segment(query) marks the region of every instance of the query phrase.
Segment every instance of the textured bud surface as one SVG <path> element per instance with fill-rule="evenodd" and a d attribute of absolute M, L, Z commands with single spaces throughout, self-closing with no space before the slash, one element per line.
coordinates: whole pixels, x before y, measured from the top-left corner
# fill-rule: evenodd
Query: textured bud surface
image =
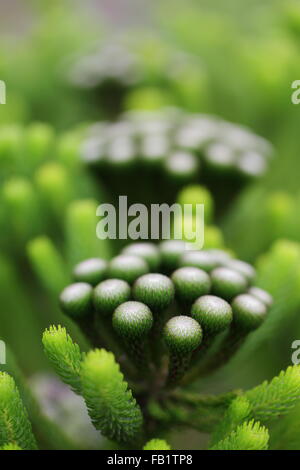
<path fill-rule="evenodd" d="M 273 298 L 272 297 L 269 293 L 262 289 L 254 286 L 249 288 L 248 293 L 256 298 L 262 302 L 268 307 L 270 307 L 271 306 L 273 302 Z"/>
<path fill-rule="evenodd" d="M 145 260 L 140 257 L 131 255 L 127 255 L 123 254 L 116 257 L 111 260 L 108 266 L 108 273 L 109 277 L 121 279 L 126 281 L 132 283 L 139 277 L 149 272 L 149 267 Z"/>
<path fill-rule="evenodd" d="M 256 275 L 256 271 L 255 270 L 250 264 L 240 260 L 235 259 L 231 259 L 226 262 L 225 266 L 238 272 L 244 276 L 249 282 L 253 281 Z"/>
<path fill-rule="evenodd" d="M 179 261 L 179 266 L 185 267 L 186 266 L 191 266 L 196 267 L 205 271 L 209 272 L 215 268 L 216 268 L 218 264 L 213 254 L 208 251 L 199 251 L 189 250 L 182 254 Z"/>
<path fill-rule="evenodd" d="M 76 281 L 86 282 L 92 284 L 90 285 L 95 285 L 102 281 L 105 278 L 107 266 L 107 262 L 100 258 L 91 258 L 78 263 L 75 267 L 73 271 L 73 276 Z"/>
<path fill-rule="evenodd" d="M 174 296 L 174 286 L 171 280 L 166 276 L 156 273 L 144 275 L 137 279 L 133 287 L 133 297 L 137 300 L 144 303 L 149 306 L 150 309 L 154 311 L 160 311 L 166 308 L 170 305 L 173 300 Z"/>
<path fill-rule="evenodd" d="M 95 287 L 93 294 L 93 300 L 96 310 L 107 315 L 112 314 L 115 309 L 121 304 L 129 300 L 131 292 L 130 286 L 127 282 L 120 279 L 109 279 L 102 282 Z"/>
<path fill-rule="evenodd" d="M 205 332 L 212 334 L 216 334 L 222 331 L 227 328 L 230 324 L 232 320 L 232 310 L 230 305 L 224 300 L 219 297 L 211 295 L 204 295 L 195 301 L 192 307 L 191 314 L 192 318 L 196 320 L 201 326 Z"/>
<path fill-rule="evenodd" d="M 178 265 L 179 257 L 184 253 L 185 249 L 185 242 L 178 240 L 168 240 L 160 243 L 159 247 L 163 265 L 167 270 L 171 270 L 175 269 Z"/>
<path fill-rule="evenodd" d="M 178 299 L 184 302 L 192 302 L 199 297 L 205 294 L 209 293 L 211 287 L 211 283 L 209 275 L 204 271 L 200 269 L 193 267 L 183 267 L 178 269 L 173 273 L 171 277 L 175 287 L 175 294 Z"/>
<path fill-rule="evenodd" d="M 93 290 L 91 285 L 87 283 L 83 282 L 77 282 L 79 283 L 74 283 L 66 287 L 62 292 L 60 296 L 60 303 L 61 307 L 65 314 L 75 318 L 78 317 L 82 317 L 89 313 L 92 305 L 92 294 Z"/>
<path fill-rule="evenodd" d="M 247 281 L 245 277 L 241 274 L 231 269 L 223 267 L 220 267 L 213 270 L 211 274 L 212 286 L 212 290 L 214 294 L 223 298 L 230 300 L 234 297 L 246 291 L 247 287 Z"/>
<path fill-rule="evenodd" d="M 245 330 L 251 330 L 255 329 L 261 325 L 265 318 L 267 313 L 267 309 L 265 305 L 259 300 L 253 296 L 248 294 L 243 294 L 238 296 L 234 299 L 232 303 L 233 315 L 234 323 L 239 327 Z"/>
<path fill-rule="evenodd" d="M 153 271 L 158 269 L 160 262 L 160 257 L 158 248 L 153 243 L 142 242 L 136 243 L 131 244 L 124 248 L 123 252 L 124 254 L 138 256 L 144 259 L 148 264 L 151 270 Z"/>
<path fill-rule="evenodd" d="M 122 336 L 126 338 L 132 338 L 136 339 L 141 338 L 148 334 L 151 329 L 153 322 L 153 317 L 151 312 L 149 308 L 144 304 L 140 302 L 134 301 L 127 301 L 115 309 L 113 316 L 113 326 L 116 331 Z"/>
<path fill-rule="evenodd" d="M 169 350 L 173 353 L 180 356 L 184 356 L 189 354 L 193 352 L 201 343 L 202 339 L 202 330 L 199 324 L 193 319 L 187 316 L 181 315 L 182 316 L 177 316 L 170 319 L 165 326 L 163 334 L 165 342 Z"/>

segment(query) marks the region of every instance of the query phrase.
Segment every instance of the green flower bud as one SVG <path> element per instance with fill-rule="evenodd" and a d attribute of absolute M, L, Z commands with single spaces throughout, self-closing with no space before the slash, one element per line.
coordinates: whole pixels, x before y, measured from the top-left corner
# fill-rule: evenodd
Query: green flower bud
<path fill-rule="evenodd" d="M 260 153 L 256 151 L 251 150 L 247 150 L 238 156 L 239 158 L 236 163 L 236 167 L 240 175 L 247 178 L 256 178 L 260 176 L 265 173 L 267 166 L 267 162 L 265 156 Z"/>
<path fill-rule="evenodd" d="M 172 274 L 171 278 L 174 284 L 175 288 L 175 294 L 177 298 L 181 301 L 190 303 L 194 302 L 197 298 L 205 294 L 209 293 L 211 287 L 211 283 L 209 275 L 204 271 L 200 269 L 193 267 L 183 267 L 178 269 Z"/>
<path fill-rule="evenodd" d="M 35 166 L 48 157 L 54 138 L 54 131 L 50 125 L 42 123 L 35 123 L 28 126 L 24 134 L 24 149 L 27 161 L 29 160 L 30 165 L 33 167 Z"/>
<path fill-rule="evenodd" d="M 145 446 L 144 445 L 143 450 L 152 450 L 156 451 L 161 450 L 171 450 L 171 448 L 167 442 L 165 440 L 161 439 L 151 439 L 151 440 L 147 442 Z"/>
<path fill-rule="evenodd" d="M 114 138 L 109 146 L 107 146 L 107 157 L 106 161 L 110 168 L 120 169 L 124 169 L 131 168 L 135 164 L 136 160 L 136 152 L 134 147 L 133 140 L 126 136 L 119 136 L 121 137 Z"/>
<path fill-rule="evenodd" d="M 146 337 L 149 333 L 153 324 L 153 317 L 149 308 L 144 303 L 133 301 L 128 301 L 117 307 L 113 315 L 112 324 L 114 329 L 122 338 L 128 354 L 137 367 L 139 373 L 143 375 L 148 371 L 150 363 L 149 358 L 149 351 L 145 342 Z"/>
<path fill-rule="evenodd" d="M 204 157 L 206 162 L 210 168 L 219 172 L 231 172 L 234 168 L 236 157 L 236 155 L 232 148 L 226 144 L 219 142 L 215 142 L 217 143 L 213 143 L 206 147 L 205 153 Z"/>
<path fill-rule="evenodd" d="M 255 329 L 259 327 L 265 319 L 267 313 L 267 309 L 264 303 L 259 300 L 253 296 L 248 294 L 243 294 L 238 296 L 234 299 L 232 303 L 233 317 L 234 324 L 239 328 L 245 331 L 250 331 Z"/>
<path fill-rule="evenodd" d="M 179 266 L 191 266 L 196 267 L 205 271 L 209 272 L 215 268 L 216 268 L 218 264 L 215 257 L 209 251 L 205 251 L 187 250 L 182 255 L 179 260 Z"/>
<path fill-rule="evenodd" d="M 202 329 L 198 322 L 191 318 L 183 315 L 177 316 L 170 319 L 165 326 L 163 332 L 163 338 L 170 354 L 169 369 L 168 377 L 167 381 L 168 385 L 176 385 L 188 369 L 192 353 L 197 349 L 198 349 L 202 341 Z"/>
<path fill-rule="evenodd" d="M 222 231 L 217 226 L 213 225 L 206 225 L 205 228 L 205 241 L 204 246 L 205 250 L 207 250 L 213 248 L 222 248 L 224 245 L 224 239 Z"/>
<path fill-rule="evenodd" d="M 144 338 L 148 334 L 152 327 L 153 321 L 153 317 L 151 312 L 149 308 L 144 304 L 140 302 L 132 301 L 128 301 L 118 306 L 114 312 L 112 321 L 114 329 L 116 330 L 118 334 L 126 339 L 137 339 Z"/>
<path fill-rule="evenodd" d="M 194 179 L 198 172 L 199 168 L 199 162 L 196 157 L 192 154 L 187 152 L 181 151 L 177 151 L 168 157 L 165 161 L 165 172 L 175 180 L 179 182 L 186 182 Z"/>
<path fill-rule="evenodd" d="M 188 204 L 192 205 L 193 216 L 196 212 L 196 204 L 204 204 L 205 212 L 205 222 L 209 223 L 213 220 L 214 204 L 211 194 L 205 187 L 196 184 L 194 185 L 189 185 L 184 187 L 179 193 L 177 197 L 177 202 L 182 205 Z"/>
<path fill-rule="evenodd" d="M 130 283 L 132 283 L 139 277 L 149 272 L 149 268 L 146 261 L 140 257 L 132 255 L 127 255 L 123 254 L 125 255 L 120 255 L 114 258 L 109 262 L 108 269 L 108 274 L 110 278 L 116 278 L 124 280 Z"/>
<path fill-rule="evenodd" d="M 159 251 L 156 245 L 152 243 L 144 242 L 139 242 L 128 245 L 123 250 L 123 254 L 138 256 L 144 259 L 148 264 L 151 270 L 154 271 L 158 269 L 160 262 L 160 256 Z"/>
<path fill-rule="evenodd" d="M 265 304 L 267 308 L 271 307 L 271 306 L 273 303 L 273 299 L 271 295 L 266 291 L 258 287 L 253 286 L 249 288 L 247 293 L 253 296 Z"/>
<path fill-rule="evenodd" d="M 81 160 L 91 167 L 95 167 L 100 168 L 104 165 L 105 159 L 105 150 L 106 152 L 105 139 L 101 136 L 94 136 L 86 140 L 81 144 L 80 152 L 80 156 Z"/>
<path fill-rule="evenodd" d="M 247 281 L 245 277 L 241 274 L 231 269 L 223 267 L 220 267 L 213 270 L 211 274 L 212 286 L 212 292 L 216 295 L 221 297 L 227 300 L 230 300 L 234 297 L 246 291 L 247 287 Z"/>
<path fill-rule="evenodd" d="M 209 250 L 205 250 L 214 257 L 217 264 L 219 265 L 224 264 L 231 259 L 231 256 L 227 251 L 219 249 L 207 249 Z"/>
<path fill-rule="evenodd" d="M 93 290 L 91 285 L 87 283 L 83 282 L 78 282 L 70 285 L 65 288 L 62 292 L 60 296 L 60 304 L 62 309 L 65 314 L 71 317 L 76 318 L 80 318 L 86 316 L 91 311 L 92 305 L 92 294 Z"/>
<path fill-rule="evenodd" d="M 141 143 L 141 158 L 143 162 L 149 167 L 153 167 L 161 165 L 164 161 L 169 149 L 169 142 L 167 137 L 162 133 L 152 133 L 145 136 Z"/>
<path fill-rule="evenodd" d="M 163 267 L 168 271 L 172 271 L 178 267 L 179 260 L 181 255 L 185 252 L 186 243 L 180 240 L 167 240 L 160 243 L 159 248 L 161 256 L 162 262 Z"/>
<path fill-rule="evenodd" d="M 180 356 L 186 356 L 191 354 L 201 344 L 202 338 L 202 331 L 201 327 L 198 322 L 191 318 L 187 316 L 181 315 L 182 316 L 177 316 L 170 319 L 165 326 L 163 333 L 164 340 L 169 350 L 173 354 Z"/>
<path fill-rule="evenodd" d="M 238 272 L 244 276 L 249 282 L 253 281 L 256 275 L 256 271 L 255 270 L 250 264 L 240 260 L 235 259 L 231 259 L 227 261 L 226 260 L 225 266 Z"/>
<path fill-rule="evenodd" d="M 165 309 L 170 305 L 174 298 L 174 286 L 172 282 L 168 277 L 161 274 L 155 273 L 146 274 L 137 279 L 133 287 L 133 297 L 138 301 L 145 303 L 154 312 L 161 311 Z"/>
<path fill-rule="evenodd" d="M 75 267 L 73 271 L 73 278 L 78 281 L 86 282 L 94 286 L 101 282 L 105 278 L 107 266 L 107 262 L 100 258 L 91 258 L 78 263 Z"/>
<path fill-rule="evenodd" d="M 74 196 L 74 182 L 67 170 L 61 163 L 54 161 L 49 161 L 38 168 L 34 177 L 36 186 L 41 197 L 57 218 L 61 218 L 68 205 Z"/>
<path fill-rule="evenodd" d="M 102 282 L 95 287 L 93 293 L 93 299 L 94 305 L 96 310 L 102 314 L 107 315 L 111 315 L 118 306 L 124 302 L 128 301 L 130 298 L 131 290 L 129 284 L 123 280 L 117 279 L 109 279 Z"/>
<path fill-rule="evenodd" d="M 191 314 L 192 318 L 196 320 L 202 327 L 204 332 L 210 335 L 215 335 L 226 329 L 230 324 L 232 320 L 232 309 L 230 305 L 224 300 L 219 297 L 211 295 L 204 295 L 195 301 L 193 305 L 191 310 Z"/>

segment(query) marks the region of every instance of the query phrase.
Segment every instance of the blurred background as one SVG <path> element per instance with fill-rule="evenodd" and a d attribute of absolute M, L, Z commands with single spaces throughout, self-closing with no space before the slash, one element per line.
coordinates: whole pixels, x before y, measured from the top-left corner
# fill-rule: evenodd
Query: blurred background
<path fill-rule="evenodd" d="M 250 338 L 231 366 L 206 386 L 214 390 L 218 381 L 222 389 L 251 386 L 272 376 L 291 363 L 291 343 L 300 333 L 300 224 L 299 215 L 300 189 L 299 185 L 300 167 L 299 151 L 300 107 L 291 103 L 292 82 L 300 78 L 300 6 L 298 1 L 261 0 L 241 1 L 199 0 L 149 2 L 145 0 L 93 0 L 79 1 L 0 0 L 0 79 L 5 81 L 7 89 L 6 105 L 0 105 L 0 337 L 8 344 L 25 375 L 29 377 L 50 368 L 42 352 L 41 333 L 51 323 L 64 323 L 79 342 L 84 343 L 77 330 L 59 311 L 57 297 L 61 289 L 69 282 L 71 269 L 76 262 L 91 256 L 109 257 L 118 250 L 112 243 L 95 239 L 95 208 L 113 196 L 100 178 L 96 180 L 78 157 L 85 128 L 96 121 L 117 121 L 125 111 L 158 111 L 162 108 L 179 108 L 188 113 L 205 113 L 244 126 L 271 142 L 275 152 L 267 172 L 236 191 L 227 209 L 217 211 L 211 246 L 231 249 L 238 257 L 257 265 L 258 283 L 274 295 L 275 303 L 271 318 L 262 329 Z M 218 196 L 210 186 L 212 200 Z M 224 179 L 224 188 L 232 183 Z"/>

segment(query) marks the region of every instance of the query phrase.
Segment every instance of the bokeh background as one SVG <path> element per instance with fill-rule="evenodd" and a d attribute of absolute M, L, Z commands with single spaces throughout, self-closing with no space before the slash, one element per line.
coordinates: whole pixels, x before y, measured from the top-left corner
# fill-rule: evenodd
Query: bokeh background
<path fill-rule="evenodd" d="M 27 378 L 50 369 L 42 351 L 41 338 L 42 330 L 51 323 L 65 324 L 77 340 L 83 344 L 80 334 L 59 311 L 57 297 L 62 287 L 69 282 L 71 269 L 77 261 L 96 254 L 109 258 L 116 250 L 113 244 L 95 239 L 95 207 L 106 198 L 105 190 L 79 162 L 78 153 L 82 131 L 87 124 L 101 120 L 116 120 L 122 112 L 130 110 L 156 110 L 166 106 L 179 107 L 189 112 L 213 114 L 250 128 L 273 143 L 275 155 L 265 176 L 247 186 L 237 194 L 229 208 L 218 217 L 217 223 L 223 245 L 235 252 L 237 256 L 258 266 L 258 282 L 274 294 L 275 304 L 270 321 L 248 341 L 231 366 L 204 387 L 215 390 L 218 382 L 223 388 L 252 386 L 264 379 L 268 379 L 291 363 L 291 342 L 300 336 L 300 224 L 299 215 L 300 193 L 299 182 L 300 170 L 299 149 L 300 107 L 291 103 L 292 82 L 300 78 L 300 7 L 298 1 L 260 0 L 157 1 L 136 0 L 96 1 L 54 0 L 50 2 L 36 0 L 0 0 L 0 79 L 7 83 L 7 103 L 0 107 L 0 336 L 8 345 Z"/>

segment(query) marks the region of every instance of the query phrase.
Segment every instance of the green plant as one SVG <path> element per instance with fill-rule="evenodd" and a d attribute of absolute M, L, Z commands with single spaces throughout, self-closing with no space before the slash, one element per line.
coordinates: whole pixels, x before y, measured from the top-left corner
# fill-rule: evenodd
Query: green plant
<path fill-rule="evenodd" d="M 15 448 L 28 449 L 36 449 L 36 442 L 32 432 L 31 425 L 29 421 L 27 412 L 22 402 L 14 381 L 12 377 L 6 373 L 0 372 L 0 446 L 4 447 L 8 450 L 6 446 L 10 446 Z"/>
<path fill-rule="evenodd" d="M 109 269 L 98 285 L 89 287 L 89 308 L 82 310 L 82 295 L 86 301 L 86 294 L 81 294 L 82 283 L 75 268 L 77 282 L 66 288 L 61 295 L 63 311 L 80 325 L 94 349 L 82 354 L 63 327 L 52 327 L 44 332 L 43 341 L 46 354 L 61 379 L 84 398 L 94 425 L 107 437 L 128 448 L 168 448 L 167 444 L 155 439 L 144 445 L 145 441 L 159 435 L 168 435 L 174 426 L 187 427 L 211 434 L 210 449 L 268 449 L 269 433 L 265 426 L 280 416 L 287 414 L 297 404 L 300 397 L 300 367 L 290 367 L 272 380 L 244 392 L 240 390 L 214 395 L 201 394 L 190 389 L 190 384 L 199 383 L 229 361 L 250 335 L 264 322 L 271 305 L 271 296 L 253 283 L 257 273 L 251 265 L 234 259 L 224 252 L 212 250 L 201 252 L 185 252 L 185 245 L 174 240 L 156 245 L 145 244 L 145 252 L 155 258 L 157 272 L 144 274 L 136 279 L 131 287 L 122 279 L 110 279 Z M 213 276 L 216 269 L 226 269 L 238 276 L 230 276 L 230 290 L 228 286 L 228 277 L 217 279 L 221 288 L 218 296 L 213 290 Z M 145 260 L 143 248 L 139 242 L 124 249 Z M 160 272 L 166 265 L 166 244 L 172 260 L 171 277 Z M 202 267 L 178 267 L 189 263 L 191 257 L 201 255 Z M 73 301 L 67 302 L 67 309 L 64 303 L 69 294 Z M 103 338 L 109 351 L 103 349 Z M 88 325 L 94 325 L 93 331 Z"/>
<path fill-rule="evenodd" d="M 91 170 L 109 190 L 113 189 L 115 194 L 127 194 L 130 200 L 147 202 L 162 201 L 173 201 L 177 190 L 187 183 L 192 184 L 199 181 L 212 189 L 217 202 L 217 209 L 219 213 L 245 183 L 256 179 L 264 174 L 267 168 L 272 150 L 269 143 L 246 128 L 226 122 L 213 116 L 186 113 L 179 109 L 173 110 L 163 108 L 155 111 L 132 111 L 123 115 L 117 123 L 90 126 L 86 131 L 81 148 L 81 158 Z M 213 202 L 207 190 L 193 185 L 180 194 L 178 200 L 180 204 L 195 203 L 199 200 L 206 203 L 206 222 L 210 223 L 213 210 Z M 153 188 L 153 181 L 160 183 Z M 228 182 L 225 188 L 224 177 Z M 143 182 L 141 187 L 138 181 Z"/>

